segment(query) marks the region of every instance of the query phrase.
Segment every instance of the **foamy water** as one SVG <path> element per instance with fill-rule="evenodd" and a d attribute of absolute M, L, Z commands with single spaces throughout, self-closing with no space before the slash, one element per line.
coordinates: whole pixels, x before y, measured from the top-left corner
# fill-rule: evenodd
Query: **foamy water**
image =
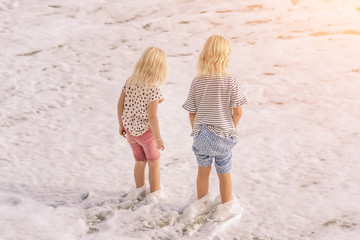
<path fill-rule="evenodd" d="M 295 4 L 288 0 L 207 1 L 203 0 L 189 1 L 157 0 L 153 1 L 75 1 L 3 0 L 0 4 L 1 87 L 0 106 L 0 240 L 130 239 L 241 239 L 250 240 L 291 239 L 342 240 L 357 239 L 360 234 L 360 149 L 360 94 L 360 51 L 358 47 L 360 35 L 360 2 L 353 0 L 300 0 Z M 217 207 L 218 183 L 214 168 L 210 178 L 209 204 L 192 205 L 191 197 L 195 192 L 197 165 L 191 150 L 190 126 L 187 113 L 181 108 L 195 72 L 197 58 L 205 40 L 210 34 L 223 34 L 232 44 L 230 71 L 240 76 L 249 101 L 243 110 L 243 117 L 239 125 L 240 136 L 233 153 L 232 177 L 234 194 L 237 200 L 229 207 Z M 144 49 L 152 45 L 160 47 L 168 54 L 170 66 L 169 78 L 163 89 L 165 100 L 159 107 L 160 125 L 166 148 L 161 157 L 161 194 L 143 195 L 133 191 L 133 157 L 127 142 L 118 135 L 116 105 L 123 85 Z M 226 214 L 241 208 L 241 213 L 224 221 Z"/>

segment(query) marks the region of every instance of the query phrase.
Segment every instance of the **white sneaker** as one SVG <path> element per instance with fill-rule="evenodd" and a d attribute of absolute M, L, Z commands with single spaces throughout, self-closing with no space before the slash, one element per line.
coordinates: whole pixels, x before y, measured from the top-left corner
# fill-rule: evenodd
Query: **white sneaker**
<path fill-rule="evenodd" d="M 151 193 L 149 193 L 146 195 L 145 200 L 147 202 L 160 201 L 164 198 L 164 194 L 162 190 L 162 186 L 160 189 Z"/>
<path fill-rule="evenodd" d="M 140 201 L 144 200 L 149 191 L 145 183 L 142 187 L 136 188 L 131 190 L 125 198 L 124 200 L 127 201 L 132 201 L 136 200 Z"/>
<path fill-rule="evenodd" d="M 235 195 L 233 195 L 230 201 L 226 202 L 227 203 L 217 205 L 217 206 L 213 215 L 214 220 L 217 221 L 224 221 L 228 219 L 237 215 L 242 215 L 243 209 L 240 205 Z"/>
<path fill-rule="evenodd" d="M 200 215 L 202 215 L 208 213 L 211 209 L 213 205 L 213 202 L 210 197 L 210 194 L 208 194 L 203 197 L 203 198 L 196 200 L 188 205 L 184 210 L 182 215 L 182 219 L 183 219 L 186 221 L 190 220 Z"/>

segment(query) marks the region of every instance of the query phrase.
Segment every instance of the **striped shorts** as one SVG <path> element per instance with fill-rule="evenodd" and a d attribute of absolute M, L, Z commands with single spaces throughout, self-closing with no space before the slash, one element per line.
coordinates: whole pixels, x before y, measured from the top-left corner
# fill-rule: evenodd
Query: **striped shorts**
<path fill-rule="evenodd" d="M 207 167 L 211 166 L 213 159 L 215 159 L 215 167 L 218 173 L 223 174 L 228 173 L 231 169 L 232 148 L 236 145 L 237 141 L 237 137 L 231 137 L 225 138 L 218 136 L 207 128 L 206 126 L 201 126 L 197 136 L 195 135 L 193 144 L 192 149 L 196 157 L 199 166 L 203 167 Z"/>

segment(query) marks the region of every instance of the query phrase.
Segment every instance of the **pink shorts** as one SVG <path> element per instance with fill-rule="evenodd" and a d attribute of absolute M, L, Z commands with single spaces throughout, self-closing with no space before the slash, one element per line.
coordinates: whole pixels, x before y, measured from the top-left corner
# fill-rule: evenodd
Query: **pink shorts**
<path fill-rule="evenodd" d="M 132 149 L 134 157 L 136 161 L 148 161 L 152 162 L 158 160 L 160 157 L 160 150 L 156 148 L 156 144 L 151 129 L 148 129 L 143 135 L 139 136 L 133 136 L 128 132 L 130 131 L 126 130 L 127 135 L 127 139 Z"/>

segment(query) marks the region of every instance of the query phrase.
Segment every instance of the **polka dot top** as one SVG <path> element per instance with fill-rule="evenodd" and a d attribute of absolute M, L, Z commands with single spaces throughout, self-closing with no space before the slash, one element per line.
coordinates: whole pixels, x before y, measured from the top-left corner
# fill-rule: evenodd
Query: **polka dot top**
<path fill-rule="evenodd" d="M 122 116 L 123 126 L 129 131 L 131 135 L 136 136 L 140 136 L 146 132 L 150 127 L 148 113 L 149 103 L 153 101 L 163 99 L 163 97 L 160 88 L 154 87 L 145 88 L 145 86 L 141 86 L 137 85 L 133 86 L 126 86 L 126 83 L 123 88 L 124 94 L 125 92 L 124 108 Z"/>

